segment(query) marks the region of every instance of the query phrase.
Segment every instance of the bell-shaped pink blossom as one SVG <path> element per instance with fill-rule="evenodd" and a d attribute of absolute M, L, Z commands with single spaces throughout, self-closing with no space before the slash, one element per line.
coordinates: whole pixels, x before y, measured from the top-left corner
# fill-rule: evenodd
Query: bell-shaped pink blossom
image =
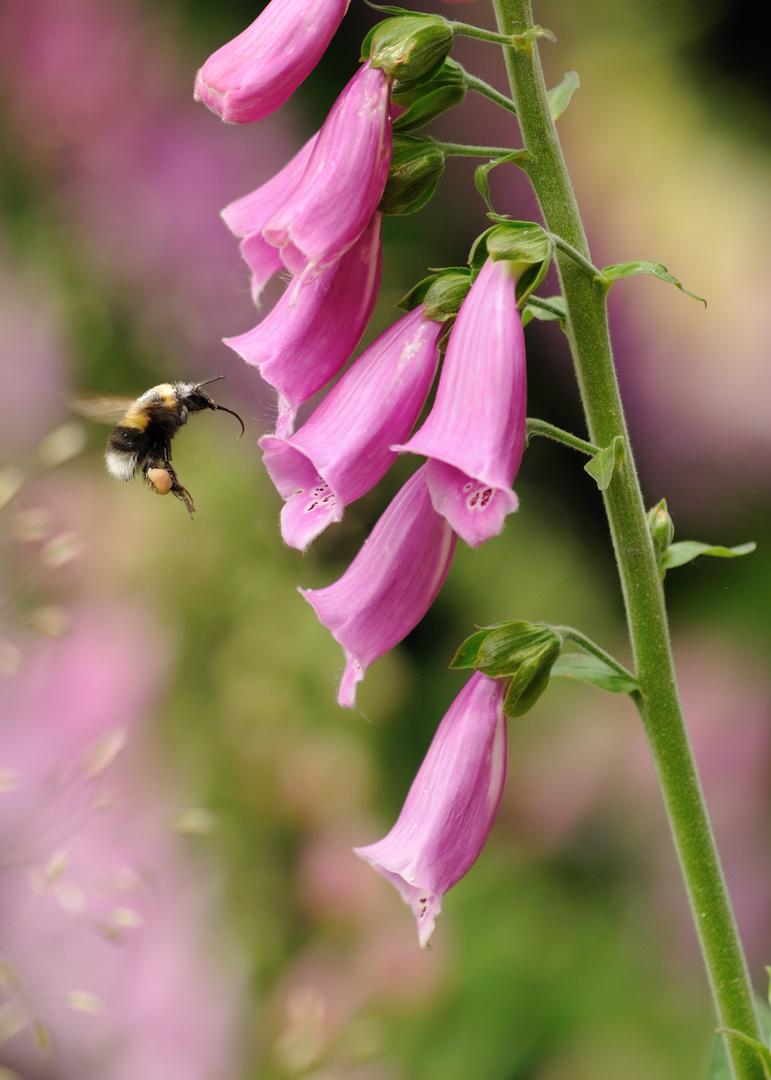
<path fill-rule="evenodd" d="M 196 75 L 195 98 L 202 101 L 226 121 L 244 123 L 262 119 L 278 109 L 292 94 L 319 62 L 347 10 L 349 0 L 272 0 L 255 21 L 244 31 L 211 55 Z"/>
<path fill-rule="evenodd" d="M 297 409 L 339 372 L 351 355 L 365 330 L 377 300 L 381 274 L 380 215 L 376 213 L 361 237 L 338 261 L 311 282 L 292 284 L 265 318 L 251 331 L 224 341 L 247 362 L 258 368 L 263 378 L 278 391 L 279 403 L 276 434 L 291 434 Z"/>
<path fill-rule="evenodd" d="M 390 77 L 382 70 L 365 63 L 338 97 L 322 128 L 301 181 L 264 229 L 265 239 L 280 249 L 285 265 L 294 273 L 310 280 L 341 256 L 356 240 L 369 222 L 379 203 L 388 177 L 392 146 L 392 130 L 389 112 Z"/>
<path fill-rule="evenodd" d="M 240 248 L 243 257 L 252 272 L 252 294 L 255 304 L 259 305 L 261 291 L 269 279 L 284 267 L 280 252 L 265 240 L 262 234 L 266 223 L 285 201 L 289 193 L 296 188 L 305 170 L 317 137 L 316 133 L 284 167 L 269 180 L 247 195 L 231 203 L 221 211 L 221 216 L 232 233 L 242 240 Z"/>
<path fill-rule="evenodd" d="M 352 365 L 299 430 L 289 437 L 265 436 L 260 441 L 265 464 L 280 494 L 287 500 L 281 515 L 282 536 L 287 544 L 302 550 L 330 523 L 342 520 L 345 506 L 369 491 L 382 477 L 398 455 L 389 448 L 394 441 L 408 437 L 427 399 L 439 361 L 438 341 L 443 324 L 423 318 L 421 306 L 406 315 L 379 337 Z"/>
<path fill-rule="evenodd" d="M 443 718 L 408 794 L 396 824 L 383 840 L 354 851 L 395 886 L 415 915 L 421 947 L 427 948 L 445 893 L 465 875 L 479 856 L 494 822 L 505 782 L 507 740 L 505 719 L 502 708 L 507 680 L 494 680 L 479 672 L 474 673 Z"/>
<path fill-rule="evenodd" d="M 344 648 L 347 662 L 338 693 L 338 703 L 345 707 L 354 707 L 356 687 L 363 677 L 366 667 L 403 639 L 423 617 L 438 593 L 451 566 L 456 537 L 444 519 L 433 510 L 422 467 L 405 484 L 381 517 L 348 569 L 338 581 L 323 589 L 299 591 L 313 606 L 320 621 Z"/>
<path fill-rule="evenodd" d="M 393 448 L 427 456 L 426 475 L 434 507 L 472 548 L 501 532 L 505 516 L 518 508 L 518 500 L 511 487 L 524 451 L 526 415 L 526 375 L 524 337 L 516 300 L 516 279 L 511 262 L 487 260 L 463 303 L 452 330 L 432 412 L 419 430 L 406 444 Z"/>

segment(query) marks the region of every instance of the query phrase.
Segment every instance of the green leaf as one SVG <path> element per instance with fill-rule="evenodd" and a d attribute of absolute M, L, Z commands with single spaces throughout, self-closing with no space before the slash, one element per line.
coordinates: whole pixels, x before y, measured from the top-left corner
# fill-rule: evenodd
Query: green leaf
<path fill-rule="evenodd" d="M 639 688 L 635 680 L 617 671 L 596 657 L 579 653 L 563 653 L 551 669 L 552 676 L 573 678 L 612 693 L 630 694 Z"/>
<path fill-rule="evenodd" d="M 585 470 L 595 479 L 601 491 L 607 490 L 614 476 L 622 467 L 626 454 L 623 438 L 617 435 L 611 444 L 603 449 L 597 454 L 584 466 Z"/>
<path fill-rule="evenodd" d="M 576 71 L 567 71 L 561 83 L 549 90 L 547 94 L 552 119 L 557 120 L 565 110 L 570 102 L 573 94 L 580 84 L 579 77 Z"/>
<path fill-rule="evenodd" d="M 737 1038 L 754 1049 L 757 1057 L 763 1068 L 766 1080 L 771 1080 L 771 1050 L 759 1041 L 737 1030 L 728 1028 L 718 1029 L 723 1033 L 731 1037 Z"/>
<path fill-rule="evenodd" d="M 524 31 L 520 34 L 513 35 L 512 39 L 513 47 L 521 51 L 531 52 L 533 41 L 543 38 L 545 38 L 552 42 L 556 42 L 556 37 L 553 32 L 538 25 L 534 25 Z"/>
<path fill-rule="evenodd" d="M 730 1063 L 725 1039 L 722 1034 L 716 1033 L 714 1037 L 710 1059 L 705 1080 L 734 1080 L 733 1070 Z"/>
<path fill-rule="evenodd" d="M 651 261 L 634 261 L 621 264 L 615 264 L 605 267 L 601 272 L 599 280 L 605 283 L 607 289 L 616 279 L 643 274 L 654 276 L 667 283 L 672 284 L 689 296 L 700 301 L 706 306 L 706 300 L 687 290 L 678 279 L 673 276 L 662 263 Z"/>
<path fill-rule="evenodd" d="M 662 572 L 675 567 L 683 565 L 701 555 L 723 558 L 734 558 L 754 552 L 757 546 L 755 542 L 750 542 L 729 548 L 718 545 L 711 545 L 703 542 L 693 541 L 674 542 L 667 550 L 660 561 L 660 568 Z"/>
<path fill-rule="evenodd" d="M 477 189 L 484 200 L 491 214 L 495 212 L 491 200 L 489 190 L 489 174 L 492 169 L 504 163 L 513 163 L 524 169 L 532 156 L 525 149 L 513 151 L 478 166 L 475 170 L 474 178 Z"/>

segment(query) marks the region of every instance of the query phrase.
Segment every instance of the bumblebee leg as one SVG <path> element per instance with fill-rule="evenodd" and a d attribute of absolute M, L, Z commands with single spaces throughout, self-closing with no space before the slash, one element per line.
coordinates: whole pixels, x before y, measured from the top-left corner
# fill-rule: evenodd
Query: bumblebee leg
<path fill-rule="evenodd" d="M 191 518 L 194 514 L 195 508 L 191 494 L 179 481 L 176 472 L 168 459 L 151 458 L 144 465 L 142 471 L 149 486 L 153 492 L 164 495 L 172 493 L 184 503 Z"/>

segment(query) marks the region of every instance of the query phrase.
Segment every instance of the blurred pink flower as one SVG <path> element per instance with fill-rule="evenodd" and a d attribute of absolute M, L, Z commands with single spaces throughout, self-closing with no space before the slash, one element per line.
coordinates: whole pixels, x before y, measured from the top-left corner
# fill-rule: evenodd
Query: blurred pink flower
<path fill-rule="evenodd" d="M 254 329 L 223 341 L 251 365 L 258 368 L 263 379 L 278 391 L 277 435 L 291 434 L 297 409 L 340 371 L 353 352 L 365 330 L 377 300 L 382 268 L 380 231 L 381 215 L 376 213 L 357 241 L 340 259 L 311 281 L 290 283 L 279 301 Z"/>
<path fill-rule="evenodd" d="M 470 546 L 475 547 L 501 532 L 506 515 L 516 510 L 519 502 L 511 487 L 525 449 L 526 379 L 524 340 L 516 298 L 516 279 L 509 262 L 487 259 L 464 301 L 452 330 L 432 412 L 417 433 L 405 444 L 393 448 L 427 456 L 426 476 L 434 507 Z"/>
<path fill-rule="evenodd" d="M 479 856 L 493 825 L 503 790 L 506 772 L 506 721 L 502 709 L 507 680 L 493 680 L 478 672 L 473 674 L 442 720 L 408 794 L 396 824 L 382 841 L 353 850 L 395 886 L 415 914 L 421 947 L 427 948 L 446 892 L 464 876 Z"/>
<path fill-rule="evenodd" d="M 347 663 L 339 688 L 338 703 L 345 707 L 354 707 L 357 683 L 363 678 L 366 667 L 403 639 L 425 615 L 442 586 L 450 567 L 455 548 L 455 535 L 445 521 L 433 510 L 422 467 L 405 484 L 381 517 L 344 575 L 332 585 L 316 590 L 299 590 L 314 608 L 318 617 L 345 650 Z"/>
<path fill-rule="evenodd" d="M 195 98 L 202 101 L 226 121 L 244 123 L 262 119 L 283 105 L 319 62 L 347 10 L 350 0 L 271 0 L 254 22 L 244 31 L 210 56 L 198 73 L 195 84 Z"/>
<path fill-rule="evenodd" d="M 207 958 L 200 931 L 207 890 L 185 866 L 169 828 L 160 827 L 169 810 L 152 776 L 152 762 L 127 748 L 158 687 L 163 650 L 136 612 L 111 608 L 106 612 L 83 609 L 76 613 L 70 638 L 45 640 L 25 653 L 22 671 L 5 681 L 4 719 L 0 734 L 0 899 L 3 914 L 1 1001 L 8 1041 L 0 1048 L 0 1062 L 27 1075 L 38 1072 L 39 1056 L 29 1032 L 52 1043 L 53 1075 L 99 1080 L 205 1080 L 232 1075 L 231 1049 L 234 1015 L 234 988 Z"/>
<path fill-rule="evenodd" d="M 392 135 L 389 108 L 390 77 L 365 63 L 350 81 L 333 106 L 321 130 L 302 179 L 264 229 L 265 240 L 280 248 L 285 265 L 294 273 L 310 280 L 338 259 L 359 237 L 375 213 L 385 187 L 391 161 Z"/>
<path fill-rule="evenodd" d="M 400 319 L 382 335 L 354 362 L 300 429 L 290 437 L 264 436 L 259 443 L 264 452 L 264 463 L 286 503 L 281 514 L 282 535 L 286 543 L 302 550 L 330 523 L 342 520 L 345 506 L 362 496 L 378 483 L 398 455 L 389 448 L 392 442 L 409 435 L 427 399 L 439 361 L 438 340 L 443 328 L 442 324 L 423 318 L 421 306 Z"/>

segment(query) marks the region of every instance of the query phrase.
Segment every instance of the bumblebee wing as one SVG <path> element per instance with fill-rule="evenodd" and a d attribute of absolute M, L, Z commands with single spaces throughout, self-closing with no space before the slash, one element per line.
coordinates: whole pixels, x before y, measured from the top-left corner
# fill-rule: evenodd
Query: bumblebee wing
<path fill-rule="evenodd" d="M 128 397 L 97 392 L 82 391 L 69 394 L 64 396 L 64 403 L 69 410 L 92 421 L 115 425 L 125 416 L 134 403 L 135 399 Z"/>

